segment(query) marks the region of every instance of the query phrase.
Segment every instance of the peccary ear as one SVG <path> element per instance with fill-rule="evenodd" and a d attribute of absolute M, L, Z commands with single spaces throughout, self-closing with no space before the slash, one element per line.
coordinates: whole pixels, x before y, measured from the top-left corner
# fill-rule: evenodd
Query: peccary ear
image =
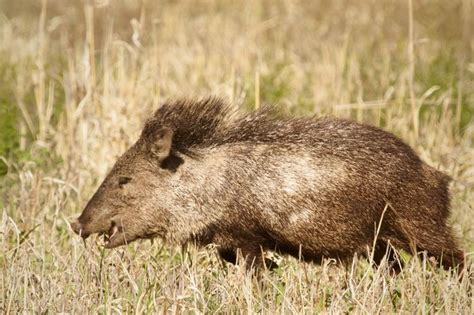
<path fill-rule="evenodd" d="M 153 137 L 151 140 L 150 147 L 149 147 L 151 154 L 161 162 L 169 156 L 172 144 L 173 131 L 167 127 L 162 127 L 154 132 Z"/>

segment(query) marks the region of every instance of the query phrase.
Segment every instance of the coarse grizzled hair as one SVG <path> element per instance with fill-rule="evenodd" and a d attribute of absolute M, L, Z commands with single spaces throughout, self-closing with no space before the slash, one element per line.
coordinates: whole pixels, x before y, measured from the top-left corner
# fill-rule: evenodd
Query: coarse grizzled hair
<path fill-rule="evenodd" d="M 390 154 L 392 150 L 398 151 L 401 146 L 405 148 L 415 163 L 422 163 L 414 151 L 396 136 L 386 133 L 384 139 L 380 138 L 380 129 L 376 127 L 359 125 L 347 120 L 328 117 L 318 117 L 311 116 L 287 118 L 277 118 L 276 109 L 270 106 L 265 106 L 251 113 L 241 113 L 234 107 L 219 98 L 211 97 L 198 100 L 182 99 L 164 103 L 146 122 L 142 132 L 141 138 L 148 139 L 154 135 L 156 131 L 164 127 L 170 128 L 173 132 L 173 139 L 172 150 L 192 157 L 194 149 L 205 148 L 234 143 L 258 144 L 271 143 L 285 146 L 294 144 L 309 145 L 332 155 L 348 158 L 347 154 L 354 150 L 366 150 L 368 136 L 372 139 L 371 148 L 377 147 L 381 151 Z"/>

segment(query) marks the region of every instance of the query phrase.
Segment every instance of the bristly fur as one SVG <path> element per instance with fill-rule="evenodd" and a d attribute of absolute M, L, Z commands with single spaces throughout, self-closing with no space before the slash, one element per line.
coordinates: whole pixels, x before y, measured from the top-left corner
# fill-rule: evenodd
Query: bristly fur
<path fill-rule="evenodd" d="M 367 137 L 371 138 L 371 147 L 389 153 L 393 149 L 398 150 L 399 147 L 404 147 L 413 163 L 421 163 L 421 161 L 413 150 L 397 137 L 391 134 L 385 134 L 383 138 L 377 137 L 381 129 L 374 127 L 355 124 L 349 120 L 310 116 L 295 118 L 275 119 L 277 113 L 272 106 L 265 106 L 251 113 L 241 113 L 220 98 L 211 97 L 196 101 L 183 99 L 164 103 L 145 124 L 142 134 L 142 138 L 148 138 L 161 128 L 167 127 L 173 130 L 173 151 L 193 156 L 193 149 L 207 148 L 234 143 L 249 143 L 253 145 L 265 143 L 271 143 L 283 146 L 295 144 L 315 146 L 334 155 L 347 158 L 351 151 L 345 149 L 348 145 L 353 149 L 358 146 L 362 151 L 366 146 Z"/>
<path fill-rule="evenodd" d="M 147 138 L 154 134 L 155 130 L 165 127 L 170 128 L 173 132 L 173 150 L 185 154 L 191 153 L 193 148 L 207 146 L 215 142 L 216 134 L 220 134 L 235 113 L 230 105 L 217 98 L 206 98 L 196 101 L 183 99 L 172 102 L 168 102 L 162 105 L 145 124 L 142 134 L 142 138 Z"/>
<path fill-rule="evenodd" d="M 294 140 L 300 132 L 291 131 L 289 125 L 304 127 L 305 124 L 290 124 L 297 119 L 275 120 L 275 110 L 270 106 L 265 106 L 252 113 L 244 114 L 239 112 L 232 106 L 219 98 L 209 97 L 197 101 L 184 99 L 164 103 L 146 123 L 141 136 L 147 138 L 160 128 L 167 127 L 173 129 L 173 150 L 187 154 L 195 148 L 216 146 L 229 143 L 244 142 L 250 142 L 257 143 Z M 282 138 L 282 129 L 289 129 Z"/>
<path fill-rule="evenodd" d="M 239 113 L 230 105 L 216 97 L 199 100 L 180 100 L 163 104 L 146 123 L 140 139 L 122 155 L 86 207 L 73 228 L 79 234 L 86 236 L 94 233 L 111 234 L 107 247 L 116 247 L 138 239 L 158 237 L 175 244 L 195 243 L 199 245 L 216 244 L 221 258 L 234 263 L 239 252 L 248 265 L 263 266 L 262 251 L 276 251 L 310 261 L 320 261 L 324 256 L 346 261 L 356 254 L 367 255 L 368 248 L 373 248 L 373 262 L 379 264 L 391 246 L 408 251 L 425 251 L 446 267 L 463 266 L 464 255 L 457 245 L 448 221 L 449 209 L 448 177 L 422 161 L 413 149 L 396 136 L 379 128 L 337 118 L 323 117 L 278 118 L 269 106 L 249 114 Z M 394 257 L 387 258 L 395 264 Z"/>

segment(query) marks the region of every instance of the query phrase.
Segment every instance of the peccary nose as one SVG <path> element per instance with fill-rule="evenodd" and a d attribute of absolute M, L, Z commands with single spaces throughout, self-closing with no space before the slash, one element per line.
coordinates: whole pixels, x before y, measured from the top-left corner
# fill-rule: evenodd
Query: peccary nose
<path fill-rule="evenodd" d="M 77 221 L 71 223 L 71 227 L 74 232 L 79 235 L 83 237 L 83 238 L 87 238 L 88 236 L 88 235 L 84 230 L 84 229 L 81 224 Z"/>

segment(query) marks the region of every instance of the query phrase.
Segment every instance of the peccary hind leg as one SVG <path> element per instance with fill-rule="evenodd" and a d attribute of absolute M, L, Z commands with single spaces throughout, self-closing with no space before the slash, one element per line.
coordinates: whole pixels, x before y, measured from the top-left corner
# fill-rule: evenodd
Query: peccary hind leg
<path fill-rule="evenodd" d="M 426 252 L 428 257 L 434 257 L 443 268 L 447 269 L 457 267 L 461 270 L 464 265 L 464 253 L 459 249 L 453 236 L 450 227 L 444 222 L 436 222 L 432 225 L 427 222 L 414 221 L 407 224 L 406 223 L 404 231 L 409 241 L 409 246 L 413 249 L 414 244 L 417 252 Z"/>
<path fill-rule="evenodd" d="M 376 244 L 374 249 L 373 258 L 373 262 L 376 267 L 380 266 L 384 258 L 386 259 L 389 267 L 393 272 L 397 274 L 401 271 L 402 263 L 399 258 L 396 252 L 387 242 L 383 240 L 379 240 Z"/>
<path fill-rule="evenodd" d="M 416 243 L 417 250 L 422 251 L 426 251 L 428 255 L 436 258 L 438 263 L 442 265 L 443 268 L 447 269 L 457 267 L 461 270 L 464 265 L 464 256 L 463 251 L 459 250 L 455 242 L 449 232 L 445 231 L 441 231 L 436 235 L 432 235 L 431 237 L 427 237 L 425 234 L 421 237 L 419 236 Z"/>

